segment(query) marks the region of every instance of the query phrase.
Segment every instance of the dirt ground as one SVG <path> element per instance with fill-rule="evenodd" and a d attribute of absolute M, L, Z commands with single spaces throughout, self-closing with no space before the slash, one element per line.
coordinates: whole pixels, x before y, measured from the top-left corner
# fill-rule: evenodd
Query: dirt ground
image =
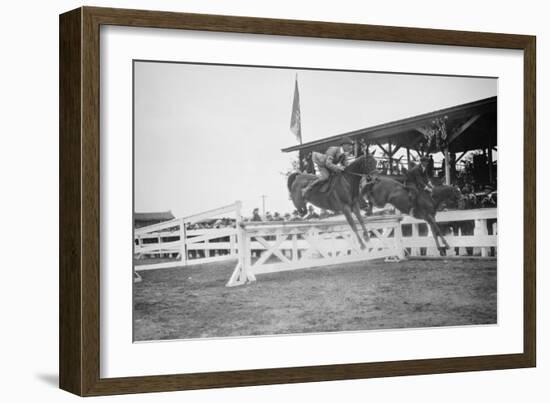
<path fill-rule="evenodd" d="M 320 332 L 492 324 L 497 322 L 497 289 L 496 260 L 450 260 L 413 260 L 396 263 L 366 262 L 262 275 L 255 284 L 229 288 L 224 286 L 233 269 L 234 263 L 229 262 L 201 265 L 192 267 L 139 272 L 144 280 L 134 285 L 134 341 Z"/>

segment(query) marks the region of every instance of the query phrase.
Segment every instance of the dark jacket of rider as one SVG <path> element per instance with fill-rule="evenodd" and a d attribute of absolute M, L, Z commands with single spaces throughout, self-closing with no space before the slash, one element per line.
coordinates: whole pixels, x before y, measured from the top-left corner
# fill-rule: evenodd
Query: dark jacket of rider
<path fill-rule="evenodd" d="M 340 147 L 333 146 L 328 148 L 325 154 L 317 153 L 313 153 L 313 160 L 319 167 L 326 168 L 332 172 L 334 172 L 338 170 L 337 166 L 345 161 L 345 154 Z"/>

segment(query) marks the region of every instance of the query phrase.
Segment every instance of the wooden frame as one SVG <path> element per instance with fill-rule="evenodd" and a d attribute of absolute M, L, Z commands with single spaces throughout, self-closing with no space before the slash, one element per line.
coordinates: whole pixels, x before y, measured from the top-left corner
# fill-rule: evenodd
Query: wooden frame
<path fill-rule="evenodd" d="M 536 340 L 535 281 L 536 223 L 535 78 L 536 42 L 533 36 L 316 22 L 100 8 L 84 7 L 60 15 L 60 305 L 60 388 L 84 396 L 270 384 L 305 382 L 405 375 L 503 369 L 536 366 Z M 522 354 L 513 354 L 318 366 L 120 378 L 100 378 L 99 257 L 99 194 L 100 188 L 99 151 L 99 29 L 102 24 L 129 26 L 345 39 L 512 49 L 524 50 L 524 337 L 524 350 Z"/>

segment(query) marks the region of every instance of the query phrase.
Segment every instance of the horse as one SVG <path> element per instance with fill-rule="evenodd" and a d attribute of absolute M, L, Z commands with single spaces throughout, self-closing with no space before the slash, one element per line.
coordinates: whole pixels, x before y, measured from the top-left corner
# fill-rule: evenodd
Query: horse
<path fill-rule="evenodd" d="M 446 202 L 450 202 L 456 207 L 461 208 L 463 197 L 462 193 L 459 187 L 455 186 L 445 185 L 441 185 L 439 186 L 434 186 L 431 197 L 434 202 L 434 207 L 435 211 L 438 211 L 442 203 Z"/>
<path fill-rule="evenodd" d="M 402 183 L 390 178 L 376 178 L 375 180 L 364 187 L 361 192 L 363 196 L 366 196 L 369 202 L 369 210 L 367 214 L 372 214 L 372 206 L 383 207 L 387 204 L 391 204 L 401 212 L 426 221 L 430 227 L 438 250 L 441 256 L 445 255 L 444 250 L 450 247 L 435 220 L 435 214 L 441 203 L 448 200 L 457 202 L 461 199 L 461 194 L 458 188 L 451 186 L 435 186 L 431 198 L 426 191 L 420 191 L 414 204 L 409 195 L 409 191 Z M 443 250 L 439 242 L 440 237 L 444 246 Z"/>
<path fill-rule="evenodd" d="M 364 240 L 369 242 L 369 235 L 363 220 L 359 204 L 362 198 L 360 191 L 360 184 L 362 179 L 367 176 L 376 169 L 376 161 L 372 155 L 365 153 L 354 160 L 340 173 L 336 173 L 332 174 L 328 181 L 314 187 L 310 190 L 307 200 L 303 197 L 302 190 L 317 177 L 314 175 L 295 172 L 288 176 L 287 185 L 293 203 L 300 215 L 304 216 L 307 212 L 307 201 L 320 208 L 343 213 L 347 221 L 358 240 L 361 250 L 366 248 L 365 243 L 359 234 L 353 216 L 354 214 L 361 225 Z M 328 191 L 324 192 L 320 189 L 328 185 Z"/>

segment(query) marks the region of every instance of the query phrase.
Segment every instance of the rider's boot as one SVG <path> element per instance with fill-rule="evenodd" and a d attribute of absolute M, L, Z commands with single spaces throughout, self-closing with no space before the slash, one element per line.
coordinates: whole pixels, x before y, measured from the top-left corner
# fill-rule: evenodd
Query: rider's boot
<path fill-rule="evenodd" d="M 315 184 L 322 182 L 322 179 L 318 178 L 317 179 L 308 184 L 303 190 L 302 188 L 302 197 L 306 198 L 307 199 L 309 195 L 309 193 Z"/>

